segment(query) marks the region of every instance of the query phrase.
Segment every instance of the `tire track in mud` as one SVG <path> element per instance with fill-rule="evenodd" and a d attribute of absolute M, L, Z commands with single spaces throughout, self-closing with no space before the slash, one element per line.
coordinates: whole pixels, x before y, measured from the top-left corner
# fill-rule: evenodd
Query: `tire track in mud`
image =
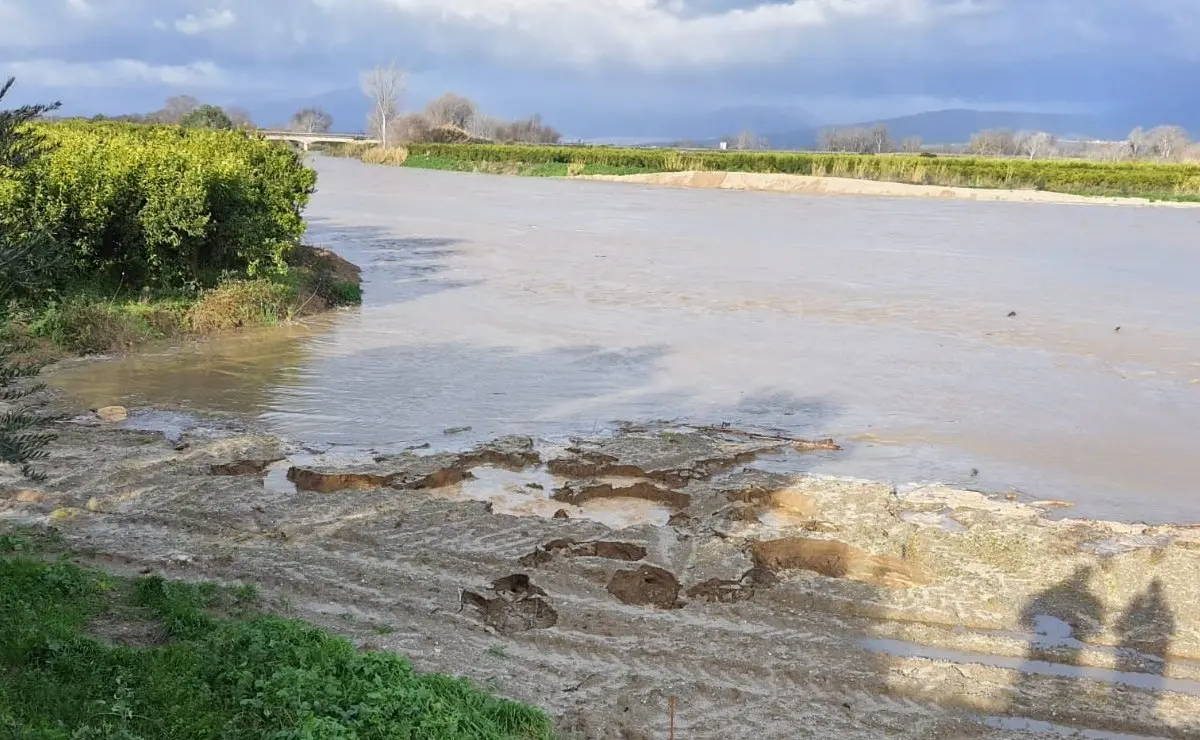
<path fill-rule="evenodd" d="M 745 731 L 768 732 L 779 729 L 775 720 L 754 721 L 752 715 L 706 698 L 734 690 L 742 701 L 753 699 L 773 709 L 768 715 L 798 720 L 849 706 L 873 715 L 885 712 L 893 718 L 880 724 L 925 733 L 928 724 L 976 724 L 956 710 L 892 695 L 871 656 L 840 635 L 855 632 L 839 614 L 772 615 L 771 625 L 748 619 L 756 609 L 710 610 L 689 619 L 617 605 L 605 597 L 587 595 L 601 587 L 598 583 L 579 592 L 550 592 L 564 619 L 556 629 L 508 638 L 508 643 L 535 657 L 528 669 L 569 682 L 591 675 L 616 677 L 591 682 L 568 701 L 540 701 L 553 711 L 601 702 L 633 681 L 669 687 L 691 696 L 686 722 L 679 725 L 697 737 L 719 736 L 733 715 Z M 453 596 L 465 581 L 489 579 L 510 565 L 478 552 L 451 558 L 438 551 L 438 565 L 428 565 L 394 552 L 388 560 L 355 552 L 324 548 L 297 561 L 293 546 L 236 547 L 246 556 L 243 567 L 202 567 L 250 582 L 266 578 L 310 596 L 337 597 L 335 601 L 436 633 L 434 622 L 454 622 L 464 637 L 477 635 L 478 625 L 471 617 L 452 613 Z M 605 637 L 582 628 L 595 623 L 644 624 L 643 636 Z M 740 654 L 754 655 L 762 641 L 789 646 L 771 661 L 735 659 Z M 569 580 L 568 572 L 537 573 L 546 584 Z M 168 526 L 155 539 L 188 545 Z M 414 548 L 439 540 L 434 526 Z M 821 621 L 826 629 L 815 631 L 800 628 L 804 622 Z M 347 577 L 352 571 L 372 574 L 366 581 Z M 489 638 L 479 635 L 476 644 L 481 651 Z M 442 546 L 454 551 L 454 543 L 441 537 Z M 877 684 L 869 692 L 855 686 L 864 684 Z M 196 545 L 214 545 L 196 537 Z M 318 553 L 325 562 L 312 562 Z"/>

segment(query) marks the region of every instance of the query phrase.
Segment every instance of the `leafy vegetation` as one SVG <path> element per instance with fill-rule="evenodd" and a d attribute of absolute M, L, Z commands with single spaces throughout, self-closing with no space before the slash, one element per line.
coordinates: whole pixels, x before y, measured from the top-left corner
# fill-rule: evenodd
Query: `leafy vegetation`
<path fill-rule="evenodd" d="M 30 540 L 17 536 L 0 537 L 0 590 L 0 669 L 7 678 L 0 685 L 0 735 L 36 740 L 82 740 L 90 738 L 259 739 L 354 738 L 464 740 L 538 739 L 551 737 L 550 720 L 542 711 L 486 694 L 462 679 L 416 673 L 405 659 L 389 653 L 358 651 L 351 643 L 306 624 L 261 613 L 254 589 L 174 582 L 155 577 L 124 580 L 68 562 L 29 558 Z"/>
<path fill-rule="evenodd" d="M 293 316 L 362 300 L 358 285 L 343 285 L 297 249 L 305 229 L 302 211 L 315 187 L 316 173 L 293 151 L 244 131 L 232 131 L 229 116 L 219 108 L 179 99 L 170 115 L 182 125 L 71 121 L 47 123 L 34 121 L 52 105 L 0 112 L 0 324 L 8 336 L 43 338 L 72 353 L 87 353 L 123 349 L 144 340 L 280 321 Z"/>
<path fill-rule="evenodd" d="M 518 173 L 540 174 L 538 168 L 568 169 L 608 168 L 621 172 L 659 172 L 701 170 L 776 173 L 841 177 L 933 185 L 984 188 L 1032 189 L 1103 196 L 1135 196 L 1162 199 L 1200 199 L 1200 166 L 1184 164 L 1160 164 L 1141 162 L 1099 162 L 1056 160 L 1000 159 L 977 157 L 929 157 L 913 155 L 870 155 L 827 153 L 687 151 L 640 148 L 410 143 L 406 166 L 430 165 L 441 168 L 509 170 Z"/>
<path fill-rule="evenodd" d="M 285 270 L 287 256 L 305 231 L 301 212 L 315 186 L 315 173 L 288 149 L 239 132 L 196 128 L 73 121 L 39 125 L 37 131 L 50 150 L 29 164 L 0 193 L 0 213 L 11 228 L 28 233 L 39 227 L 55 235 L 69 254 L 52 281 L 60 290 L 85 282 L 110 286 L 149 286 L 157 290 L 210 288 L 231 272 L 252 276 Z"/>

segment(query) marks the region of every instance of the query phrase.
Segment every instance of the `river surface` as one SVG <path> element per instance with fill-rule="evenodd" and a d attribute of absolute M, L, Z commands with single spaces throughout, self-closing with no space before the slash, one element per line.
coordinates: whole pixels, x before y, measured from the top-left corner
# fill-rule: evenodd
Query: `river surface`
<path fill-rule="evenodd" d="M 427 171 L 318 158 L 319 188 L 308 210 L 310 242 L 332 248 L 364 269 L 364 306 L 293 327 L 248 333 L 109 361 L 66 365 L 51 380 L 86 404 L 156 405 L 253 415 L 273 432 L 310 445 L 389 450 L 429 442 L 435 447 L 461 446 L 506 432 L 553 438 L 605 429 L 619 421 L 681 420 L 783 430 L 801 436 L 836 437 L 846 449 L 804 457 L 801 467 L 811 472 L 904 482 L 937 481 L 982 490 L 1073 501 L 1073 514 L 1140 521 L 1200 521 L 1200 210 L 741 193 Z"/>

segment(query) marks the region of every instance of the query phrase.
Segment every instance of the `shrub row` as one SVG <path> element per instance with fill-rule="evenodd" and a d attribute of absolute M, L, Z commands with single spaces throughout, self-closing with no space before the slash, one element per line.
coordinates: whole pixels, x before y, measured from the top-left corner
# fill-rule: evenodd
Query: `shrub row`
<path fill-rule="evenodd" d="M 411 144 L 408 153 L 479 163 L 516 162 L 527 164 L 556 163 L 634 168 L 649 171 L 710 170 L 828 176 L 948 186 L 1050 190 L 1057 192 L 1160 197 L 1200 195 L 1200 165 L 1162 164 L 1139 162 L 1106 163 L 1066 160 L 1038 160 L 892 155 L 880 156 L 839 153 L 682 151 L 668 149 L 480 144 Z"/>
<path fill-rule="evenodd" d="M 243 132 L 113 123 L 70 122 L 37 125 L 47 146 L 46 153 L 20 172 L 0 172 L 0 219 L 14 231 L 50 233 L 60 248 L 50 282 L 58 288 L 84 282 L 162 289 L 194 289 L 211 286 L 231 274 L 250 276 L 285 269 L 285 259 L 305 230 L 301 213 L 314 189 L 316 174 L 291 150 Z"/>

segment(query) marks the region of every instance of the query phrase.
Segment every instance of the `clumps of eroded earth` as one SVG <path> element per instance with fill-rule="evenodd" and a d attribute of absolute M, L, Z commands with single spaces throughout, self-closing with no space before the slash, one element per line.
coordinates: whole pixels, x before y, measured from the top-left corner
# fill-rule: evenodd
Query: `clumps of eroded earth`
<path fill-rule="evenodd" d="M 257 584 L 287 611 L 348 635 L 364 646 L 409 655 L 418 669 L 461 674 L 503 695 L 544 706 L 569 738 L 666 738 L 668 700 L 675 696 L 678 737 L 1059 737 L 1086 730 L 1177 738 L 1200 735 L 1200 529 L 1065 519 L 1056 502 L 1024 502 L 936 486 L 909 487 L 804 474 L 808 455 L 839 455 L 837 444 L 720 428 L 640 427 L 557 445 L 506 437 L 467 451 L 412 450 L 398 454 L 317 454 L 299 451 L 274 438 L 214 427 L 173 435 L 130 429 L 123 423 L 91 419 L 65 424 L 41 485 L 8 475 L 0 492 L 0 516 L 9 523 L 56 527 L 69 548 L 108 568 Z"/>

